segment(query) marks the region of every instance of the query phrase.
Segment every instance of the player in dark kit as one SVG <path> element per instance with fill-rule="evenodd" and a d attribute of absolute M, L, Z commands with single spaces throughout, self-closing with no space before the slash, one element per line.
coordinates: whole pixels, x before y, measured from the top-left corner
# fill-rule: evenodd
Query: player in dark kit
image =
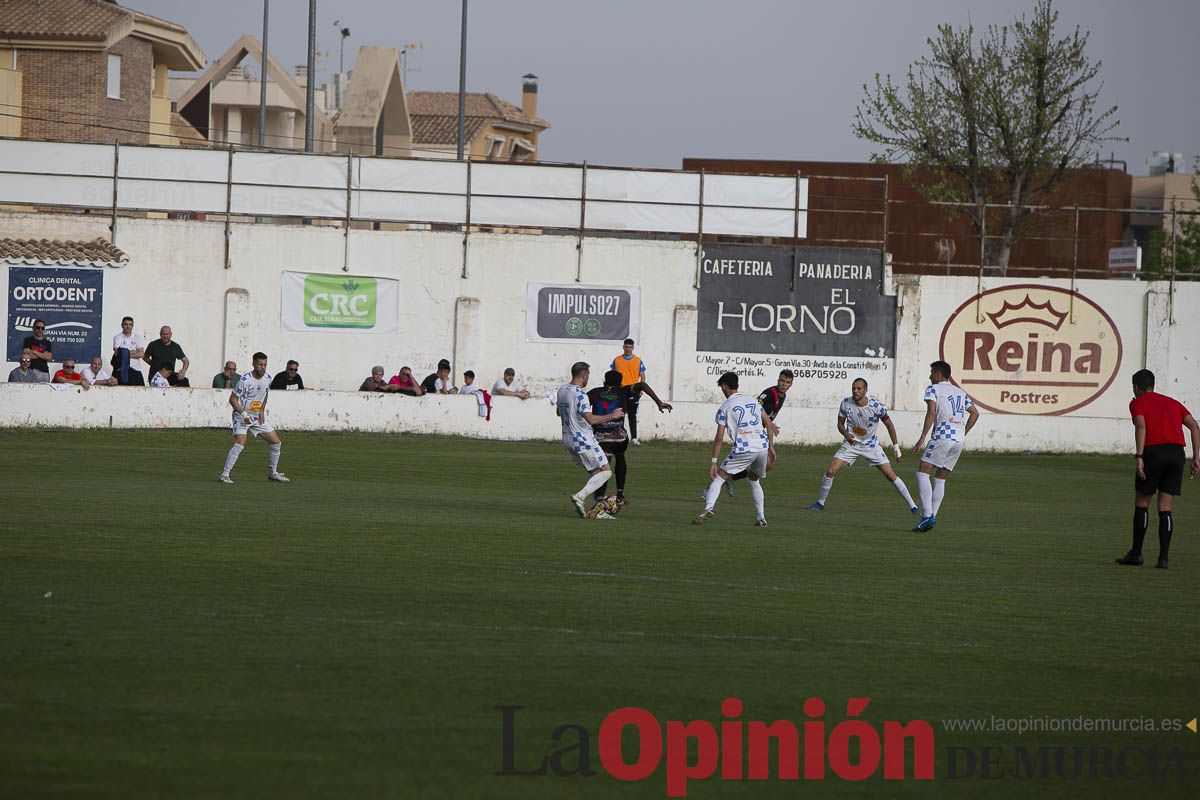
<path fill-rule="evenodd" d="M 764 390 L 757 398 L 772 424 L 785 403 L 787 393 L 794 381 L 794 374 L 790 369 L 785 369 L 780 372 L 777 384 Z M 726 493 L 733 496 L 733 485 L 735 481 L 746 478 L 749 474 L 745 470 L 732 476 L 725 484 Z M 768 464 L 768 470 L 775 464 L 772 459 Z M 778 429 L 776 425 L 773 435 L 778 435 Z"/>
<path fill-rule="evenodd" d="M 1166 569 L 1173 530 L 1172 510 L 1175 496 L 1180 495 L 1185 461 L 1183 427 L 1189 428 L 1192 444 L 1191 475 L 1200 474 L 1200 425 L 1182 404 L 1173 398 L 1154 392 L 1155 378 L 1151 370 L 1141 369 L 1132 376 L 1134 399 L 1130 404 L 1130 411 L 1135 428 L 1136 492 L 1132 547 L 1126 555 L 1115 560 L 1118 565 L 1140 566 L 1143 562 L 1142 547 L 1148 528 L 1150 500 L 1158 493 L 1159 535 L 1160 550 L 1156 568 Z"/>
<path fill-rule="evenodd" d="M 605 373 L 603 386 L 589 390 L 587 397 L 593 408 L 593 413 L 601 416 L 610 414 L 618 408 L 624 409 L 627 415 L 637 393 L 645 392 L 657 405 L 660 412 L 672 410 L 672 405 L 662 402 L 649 384 L 640 381 L 628 386 L 622 386 L 622 374 L 614 369 Z M 602 450 L 611 456 L 615 464 L 615 474 L 617 487 L 616 496 L 619 503 L 623 505 L 627 502 L 624 493 L 627 472 L 626 453 L 630 440 L 622 417 L 593 426 L 595 437 Z M 595 499 L 599 502 L 606 496 L 607 482 L 595 492 Z"/>

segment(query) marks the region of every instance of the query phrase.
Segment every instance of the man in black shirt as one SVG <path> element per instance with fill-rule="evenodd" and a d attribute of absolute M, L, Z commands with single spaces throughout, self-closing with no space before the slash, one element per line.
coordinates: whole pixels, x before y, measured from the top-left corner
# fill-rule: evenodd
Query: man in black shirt
<path fill-rule="evenodd" d="M 298 362 L 293 360 L 288 360 L 286 367 L 286 371 L 278 373 L 274 376 L 270 385 L 270 389 L 275 390 L 303 390 L 305 387 L 302 378 L 298 372 Z"/>
<path fill-rule="evenodd" d="M 759 394 L 757 398 L 767 415 L 772 425 L 785 402 L 787 393 L 794 381 L 794 374 L 790 369 L 785 369 L 780 372 L 776 386 L 769 387 Z M 744 471 L 732 476 L 725 484 L 727 494 L 733 495 L 733 483 L 748 476 L 748 472 Z M 773 466 L 775 461 L 768 461 L 768 472 Z M 778 436 L 778 430 L 776 426 L 774 433 Z"/>
<path fill-rule="evenodd" d="M 170 386 L 190 387 L 190 382 L 186 376 L 190 363 L 181 346 L 172 339 L 173 332 L 169 326 L 163 326 L 160 330 L 160 339 L 155 340 L 147 345 L 142 359 L 149 364 L 149 373 L 152 375 L 160 370 L 163 366 L 167 366 L 171 371 L 167 379 Z M 175 367 L 177 360 L 182 361 L 182 369 L 176 372 Z"/>
<path fill-rule="evenodd" d="M 638 394 L 645 392 L 657 405 L 660 412 L 673 410 L 671 404 L 662 402 L 652 388 L 646 382 L 638 382 L 628 386 L 622 386 L 622 376 L 619 371 L 611 370 L 605 373 L 603 386 L 591 389 L 588 393 L 588 399 L 592 406 L 594 414 L 601 416 L 610 414 L 618 408 L 624 409 L 627 415 Z M 593 426 L 596 439 L 603 451 L 612 456 L 615 463 L 615 473 L 617 488 L 616 496 L 619 504 L 623 505 L 627 502 L 624 493 L 627 472 L 626 453 L 630 442 L 623 418 L 617 418 Z M 596 502 L 602 501 L 606 495 L 607 482 L 595 492 Z"/>
<path fill-rule="evenodd" d="M 45 335 L 46 324 L 44 320 L 38 319 L 33 322 L 33 335 L 23 338 L 22 350 L 29 350 L 31 359 L 30 368 L 49 375 L 49 363 L 54 360 L 53 344 Z"/>
<path fill-rule="evenodd" d="M 450 379 L 451 365 L 449 361 L 443 358 L 438 363 L 437 371 L 426 376 L 421 383 L 421 387 L 426 394 L 448 394 L 457 393 L 457 390 L 450 391 L 451 383 Z"/>

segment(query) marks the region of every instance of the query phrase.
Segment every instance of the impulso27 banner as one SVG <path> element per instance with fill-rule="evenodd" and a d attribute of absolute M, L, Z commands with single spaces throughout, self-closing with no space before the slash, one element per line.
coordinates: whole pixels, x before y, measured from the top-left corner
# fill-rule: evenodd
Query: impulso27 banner
<path fill-rule="evenodd" d="M 532 342 L 622 341 L 627 338 L 637 339 L 640 316 L 640 288 L 632 286 L 568 285 L 529 283 L 527 287 L 526 320 L 526 339 Z"/>
<path fill-rule="evenodd" d="M 24 339 L 32 334 L 33 321 L 40 318 L 46 322 L 45 336 L 52 342 L 54 361 L 60 363 L 66 358 L 75 359 L 81 366 L 88 363 L 94 355 L 108 355 L 101 350 L 100 333 L 103 298 L 104 272 L 102 268 L 76 269 L 9 267 L 7 338 L 7 361 L 18 361 Z"/>
<path fill-rule="evenodd" d="M 295 331 L 322 331 L 364 333 L 393 333 L 398 329 L 399 281 L 391 279 L 341 274 L 317 274 L 283 271 L 282 279 L 281 323 L 285 329 Z"/>
<path fill-rule="evenodd" d="M 744 380 L 744 388 L 755 393 L 774 383 L 782 368 L 797 373 L 792 396 L 806 405 L 833 402 L 850 394 L 850 382 L 857 377 L 868 379 L 871 393 L 890 402 L 894 364 L 896 297 L 882 295 L 882 254 L 880 250 L 746 245 L 704 245 L 698 299 L 697 366 L 699 383 L 708 389 L 724 371 L 736 371 Z"/>

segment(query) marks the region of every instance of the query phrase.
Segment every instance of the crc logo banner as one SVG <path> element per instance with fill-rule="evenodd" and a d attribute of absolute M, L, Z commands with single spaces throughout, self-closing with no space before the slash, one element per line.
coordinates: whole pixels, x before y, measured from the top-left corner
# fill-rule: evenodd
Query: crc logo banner
<path fill-rule="evenodd" d="M 1022 284 L 989 290 L 968 299 L 948 319 L 941 334 L 940 355 L 954 369 L 954 379 L 982 408 L 1001 413 L 1050 415 L 1065 414 L 1091 404 L 1110 386 L 1122 363 L 1123 347 L 1119 331 L 1104 309 L 1078 292 L 1034 284 Z"/>
<path fill-rule="evenodd" d="M 399 286 L 396 280 L 363 276 L 312 274 L 283 271 L 282 322 L 284 329 L 296 331 L 326 330 L 331 331 L 374 333 L 394 333 L 398 327 Z"/>
<path fill-rule="evenodd" d="M 896 298 L 880 295 L 882 256 L 879 250 L 839 248 L 796 248 L 777 246 L 707 245 L 702 249 L 698 312 L 697 351 L 708 352 L 882 358 L 894 355 Z"/>
<path fill-rule="evenodd" d="M 526 332 L 528 341 L 574 342 L 583 341 L 622 341 L 627 338 L 638 338 L 638 322 L 640 318 L 640 288 L 628 286 L 555 285 L 529 282 L 527 290 Z"/>
<path fill-rule="evenodd" d="M 85 366 L 94 355 L 109 355 L 111 348 L 101 349 L 100 335 L 104 274 L 103 268 L 71 269 L 9 267 L 7 340 L 7 361 L 18 361 L 24 338 L 33 335 L 33 321 L 40 318 L 46 322 L 45 337 L 51 341 L 55 361 L 60 363 L 68 357 Z"/>

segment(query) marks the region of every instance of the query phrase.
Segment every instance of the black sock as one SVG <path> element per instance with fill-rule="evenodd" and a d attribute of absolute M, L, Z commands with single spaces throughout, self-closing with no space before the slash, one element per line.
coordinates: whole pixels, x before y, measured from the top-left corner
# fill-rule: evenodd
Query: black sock
<path fill-rule="evenodd" d="M 598 488 L 594 494 L 594 499 L 598 502 L 603 500 L 606 496 L 608 482 L 606 481 L 602 486 Z"/>
<path fill-rule="evenodd" d="M 615 460 L 615 474 L 617 490 L 618 495 L 623 496 L 627 473 L 627 461 L 624 453 L 617 453 Z"/>
<path fill-rule="evenodd" d="M 1169 548 L 1173 531 L 1173 525 L 1172 512 L 1168 511 L 1159 511 L 1159 528 L 1158 528 L 1160 548 L 1159 555 L 1159 560 L 1165 560 L 1168 558 Z"/>
<path fill-rule="evenodd" d="M 1142 549 L 1148 526 L 1148 509 L 1137 507 L 1134 514 L 1133 521 L 1133 542 L 1131 553 L 1138 556 L 1142 555 Z"/>

